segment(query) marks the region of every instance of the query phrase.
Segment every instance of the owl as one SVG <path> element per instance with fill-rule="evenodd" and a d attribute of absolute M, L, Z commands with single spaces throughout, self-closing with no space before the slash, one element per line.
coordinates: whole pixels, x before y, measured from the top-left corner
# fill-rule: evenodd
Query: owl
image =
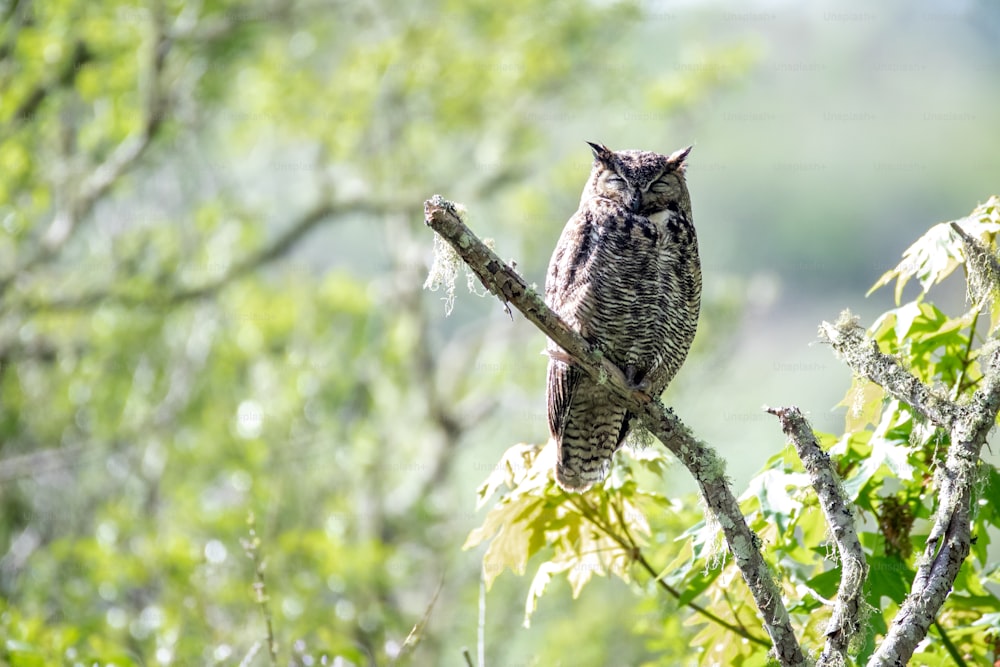
<path fill-rule="evenodd" d="M 623 371 L 629 384 L 655 397 L 660 395 L 683 363 L 694 337 L 700 309 L 701 270 L 689 196 L 685 181 L 685 160 L 692 148 L 681 149 L 668 156 L 639 150 L 613 151 L 603 145 L 590 143 L 594 163 L 577 210 L 565 226 L 550 261 L 545 286 L 545 302 L 576 331 Z M 583 492 L 607 476 L 613 454 L 625 441 L 633 416 L 608 388 L 568 361 L 557 345 L 548 341 L 547 408 L 550 432 L 557 445 L 556 481 L 567 491 Z"/>

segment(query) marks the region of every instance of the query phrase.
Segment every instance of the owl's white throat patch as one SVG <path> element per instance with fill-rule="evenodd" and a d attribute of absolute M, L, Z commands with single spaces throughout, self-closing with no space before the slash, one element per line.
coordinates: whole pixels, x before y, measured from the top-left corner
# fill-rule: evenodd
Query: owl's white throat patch
<path fill-rule="evenodd" d="M 673 213 L 673 212 L 667 209 L 651 214 L 648 217 L 649 220 L 659 227 L 663 225 L 669 218 Z"/>

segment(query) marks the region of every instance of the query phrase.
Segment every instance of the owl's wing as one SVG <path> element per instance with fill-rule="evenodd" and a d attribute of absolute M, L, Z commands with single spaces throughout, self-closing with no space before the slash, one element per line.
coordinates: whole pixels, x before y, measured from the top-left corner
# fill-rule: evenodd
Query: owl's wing
<path fill-rule="evenodd" d="M 586 338 L 588 333 L 587 322 L 581 311 L 581 299 L 586 298 L 591 275 L 588 269 L 595 250 L 591 231 L 592 219 L 590 212 L 583 209 L 573 215 L 565 227 L 553 253 L 548 269 L 545 286 L 545 299 L 547 304 L 573 328 Z M 561 438 L 574 391 L 583 375 L 581 370 L 556 359 L 550 359 L 548 366 L 547 391 L 547 407 L 550 432 L 556 439 Z M 549 349 L 558 350 L 557 346 L 549 340 Z"/>
<path fill-rule="evenodd" d="M 550 360 L 548 366 L 547 389 L 547 408 L 548 422 L 551 434 L 558 439 L 561 438 L 565 424 L 567 414 L 572 401 L 574 390 L 578 385 L 582 375 L 582 371 L 561 361 Z"/>

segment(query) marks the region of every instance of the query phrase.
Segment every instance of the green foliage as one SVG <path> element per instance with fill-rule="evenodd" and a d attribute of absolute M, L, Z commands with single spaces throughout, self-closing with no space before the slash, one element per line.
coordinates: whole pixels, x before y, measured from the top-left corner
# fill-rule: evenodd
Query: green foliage
<path fill-rule="evenodd" d="M 489 450 L 506 420 L 498 417 L 536 388 L 543 367 L 536 345 L 494 325 L 450 320 L 440 327 L 437 296 L 420 292 L 427 235 L 419 220 L 419 202 L 444 188 L 486 215 L 513 248 L 557 230 L 536 220 L 565 217 L 556 195 L 527 210 L 512 204 L 540 191 L 531 166 L 544 160 L 554 179 L 578 178 L 579 158 L 553 163 L 550 120 L 597 99 L 606 114 L 609 91 L 649 92 L 630 51 L 641 22 L 637 3 L 449 2 L 353 4 L 212 0 L 202 3 L 58 0 L 50 3 L 7 3 L 0 7 L 0 476 L 0 664 L 265 664 L 265 612 L 272 620 L 281 664 L 453 663 L 478 631 L 466 612 L 481 577 L 458 547 L 474 518 L 462 503 L 474 484 L 465 470 L 490 467 L 467 452 Z M 631 624 L 621 613 L 604 626 L 608 644 L 595 647 L 594 665 L 608 662 L 605 649 L 631 659 L 613 639 Z M 266 566 L 267 598 L 262 611 L 254 588 L 258 568 L 241 547 L 248 538 Z M 663 113 L 697 101 L 687 93 L 649 102 Z M 517 647 L 540 657 L 554 644 L 541 633 Z M 504 628 L 506 606 L 497 605 L 488 618 Z M 532 507 L 533 514 L 560 521 L 555 508 Z M 586 615 L 569 609 L 558 622 L 572 624 Z M 257 516 L 256 536 L 249 539 L 246 516 Z M 489 652 L 500 661 L 508 648 L 498 641 Z M 720 81 L 702 81 L 696 94 L 705 94 Z M 622 95 L 620 111 L 633 110 L 635 102 Z"/>
<path fill-rule="evenodd" d="M 467 547 L 490 541 L 482 564 L 489 583 L 506 568 L 523 575 L 532 561 L 536 573 L 527 595 L 526 624 L 554 575 L 566 576 L 576 597 L 595 574 L 620 578 L 657 609 L 659 622 L 642 627 L 652 650 L 670 650 L 656 635 L 667 630 L 679 607 L 684 613 L 693 652 L 682 660 L 696 664 L 765 665 L 768 644 L 736 566 L 720 551 L 721 531 L 710 521 L 698 521 L 694 498 L 672 500 L 653 488 L 667 461 L 653 449 L 623 450 L 616 457 L 612 475 L 603 485 L 584 495 L 565 494 L 553 482 L 554 449 L 521 444 L 511 448 L 480 490 L 480 506 L 504 488 L 481 527 L 468 536 Z M 830 452 L 848 497 L 856 507 L 860 538 L 871 568 L 865 594 L 870 613 L 860 641 L 853 647 L 858 665 L 866 662 L 907 595 L 937 505 L 935 471 L 948 449 L 948 434 L 923 421 L 912 410 L 864 379 L 855 378 L 842 403 L 847 409 L 843 435 L 819 434 L 821 445 Z M 953 399 L 968 400 L 982 375 L 978 360 L 999 325 L 993 314 L 988 327 L 979 326 L 980 316 L 990 305 L 989 295 L 973 299 L 970 310 L 951 317 L 924 297 L 959 266 L 972 273 L 963 244 L 947 222 L 933 228 L 905 252 L 903 263 L 881 278 L 876 288 L 897 280 L 897 304 L 907 279 L 918 277 L 922 289 L 915 299 L 880 316 L 868 331 L 883 351 L 896 357 L 919 378 Z M 822 512 L 792 447 L 785 447 L 751 481 L 739 501 L 749 524 L 760 536 L 804 646 L 820 648 L 841 574 Z M 975 505 L 972 556 L 962 570 L 930 636 L 914 658 L 922 665 L 955 664 L 949 644 L 970 664 L 991 664 L 996 658 L 1000 598 L 984 584 L 998 580 L 996 563 L 989 560 L 989 545 L 999 526 L 1000 473 L 983 461 Z M 957 223 L 995 255 L 1000 227 L 1000 199 L 994 197 Z M 655 579 L 639 583 L 643 563 Z M 676 603 L 651 602 L 665 596 L 674 598 Z"/>
<path fill-rule="evenodd" d="M 750 70 L 759 50 L 694 35 L 696 66 L 686 68 L 682 40 L 669 36 L 674 21 L 644 22 L 639 3 L 425 2 L 340 3 L 222 0 L 161 2 L 56 0 L 44 3 L 9 2 L 0 7 L 0 561 L 0 665 L 267 664 L 265 616 L 271 617 L 280 664 L 449 664 L 476 636 L 475 604 L 481 575 L 492 581 L 485 630 L 489 660 L 554 665 L 570 648 L 579 665 L 690 661 L 689 639 L 703 662 L 761 663 L 760 634 L 731 565 L 720 555 L 718 532 L 691 503 L 668 498 L 657 485 L 665 463 L 650 449 L 619 458 L 613 479 L 595 497 L 569 498 L 537 467 L 547 453 L 529 445 L 509 456 L 512 476 L 492 479 L 482 498 L 501 494 L 518 514 L 492 513 L 473 541 L 489 542 L 491 568 L 477 568 L 459 546 L 476 519 L 464 500 L 511 430 L 542 433 L 545 421 L 526 409 L 544 371 L 537 341 L 497 326 L 506 316 L 469 323 L 495 304 L 483 300 L 441 325 L 439 296 L 420 293 L 428 239 L 419 219 L 419 202 L 434 192 L 455 193 L 526 270 L 538 271 L 576 198 L 587 158 L 578 133 L 598 128 L 667 149 L 677 144 L 667 116 L 691 109 Z M 812 506 L 774 463 L 765 500 L 745 499 L 788 534 L 806 525 Z M 724 336 L 735 304 L 709 301 L 699 346 Z M 498 575 L 507 568 L 535 574 L 528 610 Z M 996 633 L 996 615 L 986 614 L 953 632 L 960 643 Z M 557 601 L 563 593 L 599 600 L 603 614 Z M 992 517 L 997 480 L 984 475 L 982 516 Z M 950 371 L 956 387 L 978 378 L 972 363 Z M 985 593 L 964 580 L 968 609 L 981 608 Z M 639 597 L 618 596 L 604 579 L 624 580 Z M 888 463 L 865 478 L 865 494 L 885 479 Z M 527 615 L 533 626 L 507 641 L 503 633 Z M 859 435 L 843 446 L 864 450 L 875 446 Z M 551 137 L 572 132 L 573 153 Z M 988 538 L 980 535 L 977 557 L 985 560 Z M 627 634 L 637 623 L 646 646 Z M 897 419 L 885 429 L 916 429 Z M 259 567 L 267 580 L 260 606 Z"/>

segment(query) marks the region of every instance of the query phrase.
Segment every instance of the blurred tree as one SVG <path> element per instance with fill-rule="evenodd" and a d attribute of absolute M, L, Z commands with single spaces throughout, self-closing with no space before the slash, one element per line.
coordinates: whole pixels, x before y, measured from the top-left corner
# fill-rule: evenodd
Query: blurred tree
<path fill-rule="evenodd" d="M 539 434 L 545 422 L 518 396 L 541 388 L 540 341 L 495 331 L 505 315 L 441 326 L 426 313 L 435 298 L 420 292 L 427 259 L 418 203 L 445 186 L 489 216 L 536 264 L 544 259 L 577 192 L 566 186 L 583 162 L 558 156 L 546 135 L 567 111 L 604 99 L 601 113 L 634 111 L 637 97 L 655 114 L 672 113 L 725 82 L 707 70 L 638 77 L 628 43 L 641 12 L 632 3 L 440 2 L 327 5 L 308 1 L 102 3 L 13 1 L 0 4 L 0 225 L 0 639 L 0 664 L 261 664 L 275 647 L 283 663 L 316 664 L 322 655 L 356 664 L 384 664 L 408 655 L 421 665 L 454 661 L 475 636 L 479 565 L 458 549 L 473 518 L 466 492 L 474 480 L 456 468 L 461 443 L 496 444 L 497 406 L 515 407 L 526 433 Z M 608 589 L 608 617 L 584 649 L 568 638 L 584 665 L 637 661 L 648 650 L 627 639 L 631 622 L 609 610 L 630 602 Z M 561 645 L 552 633 L 499 642 L 514 608 L 495 596 L 493 660 L 535 655 L 543 662 Z M 276 641 L 270 644 L 252 589 L 255 582 Z M 493 467 L 493 457 L 479 455 L 471 464 L 481 473 Z M 718 56 L 743 66 L 747 53 L 723 50 Z M 609 101 L 627 88 L 633 101 Z"/>

